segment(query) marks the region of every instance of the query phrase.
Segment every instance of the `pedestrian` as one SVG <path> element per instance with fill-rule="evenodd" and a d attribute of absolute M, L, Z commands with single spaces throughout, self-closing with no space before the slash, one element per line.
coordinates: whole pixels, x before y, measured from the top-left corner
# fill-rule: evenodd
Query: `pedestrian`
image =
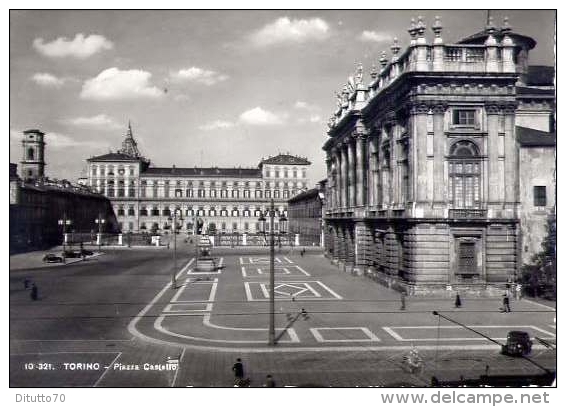
<path fill-rule="evenodd" d="M 30 294 L 31 299 L 34 301 L 36 301 L 38 298 L 38 289 L 35 283 L 33 283 L 32 286 Z"/>
<path fill-rule="evenodd" d="M 511 312 L 510 306 L 510 302 L 508 294 L 506 293 L 503 297 L 503 312 Z"/>
<path fill-rule="evenodd" d="M 401 301 L 401 305 L 400 310 L 405 310 L 406 308 L 406 293 L 403 291 L 402 290 L 400 297 Z"/>
<path fill-rule="evenodd" d="M 235 379 L 237 383 L 243 380 L 244 374 L 244 370 L 243 365 L 240 358 L 237 358 L 236 363 L 235 362 L 232 368 L 233 372 L 234 370 Z"/>
<path fill-rule="evenodd" d="M 460 308 L 462 305 L 461 298 L 459 294 L 459 292 L 457 292 L 456 295 L 455 302 L 455 306 L 456 308 Z"/>
<path fill-rule="evenodd" d="M 272 376 L 268 374 L 266 377 L 266 381 L 264 385 L 264 387 L 269 387 L 273 388 L 276 387 L 275 381 L 273 380 Z"/>
<path fill-rule="evenodd" d="M 521 284 L 517 284 L 516 287 L 516 298 L 517 300 L 521 300 L 522 298 L 522 286 Z"/>

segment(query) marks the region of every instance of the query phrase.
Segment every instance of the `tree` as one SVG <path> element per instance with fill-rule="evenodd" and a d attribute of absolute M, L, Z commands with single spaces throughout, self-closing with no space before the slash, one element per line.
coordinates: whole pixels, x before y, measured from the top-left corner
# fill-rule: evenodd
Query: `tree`
<path fill-rule="evenodd" d="M 550 299 L 556 299 L 556 276 L 557 272 L 556 255 L 557 232 L 556 225 L 556 217 L 553 211 L 548 217 L 546 227 L 547 233 L 541 245 L 543 249 L 532 257 L 532 265 L 524 265 L 521 281 L 525 286 L 526 292 L 534 296 L 539 296 L 541 295 Z"/>

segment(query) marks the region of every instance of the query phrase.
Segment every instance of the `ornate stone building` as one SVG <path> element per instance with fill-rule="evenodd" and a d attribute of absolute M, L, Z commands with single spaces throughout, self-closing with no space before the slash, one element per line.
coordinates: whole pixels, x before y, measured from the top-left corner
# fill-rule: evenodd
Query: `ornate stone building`
<path fill-rule="evenodd" d="M 97 228 L 94 221 L 99 215 L 106 220 L 104 232 L 117 232 L 117 222 L 109 200 L 100 194 L 92 193 L 89 189 L 79 185 L 74 185 L 65 180 L 56 180 L 47 178 L 44 172 L 45 164 L 45 134 L 38 130 L 24 130 L 22 140 L 22 149 L 23 153 L 20 170 L 21 177 L 17 175 L 18 169 L 16 164 L 10 163 L 10 203 L 9 207 L 10 231 L 10 252 L 22 252 L 45 248 L 61 244 L 63 239 L 63 230 L 58 221 L 64 219 L 70 221 L 65 231 L 70 234 L 79 233 L 89 233 Z"/>
<path fill-rule="evenodd" d="M 537 134 L 517 126 L 537 127 L 553 122 L 554 90 L 552 83 L 529 85 L 528 51 L 537 44 L 533 39 L 513 32 L 507 22 L 499 30 L 490 22 L 484 31 L 451 45 L 443 44 L 441 23 L 438 17 L 432 26 L 434 41 L 427 43 L 425 24 L 420 17 L 408 30 L 411 37 L 410 47 L 401 54 L 396 39 L 391 47 L 392 56 L 389 62 L 383 52 L 379 70 L 373 67 L 366 85 L 361 65 L 338 96 L 337 108 L 329 123 L 328 139 L 323 148 L 326 153 L 328 183 L 326 192 L 325 231 L 327 253 L 332 259 L 349 264 L 389 286 L 397 286 L 415 294 L 444 291 L 459 288 L 494 293 L 507 282 L 515 279 L 520 263 L 523 237 L 521 230 L 522 189 L 529 190 L 529 175 L 522 172 L 522 132 L 530 132 L 531 137 L 539 136 L 545 145 L 552 144 L 553 134 L 550 128 L 539 128 Z M 549 190 L 554 189 L 553 170 L 535 181 Z M 544 151 L 542 160 L 552 167 L 554 163 L 554 147 Z M 544 203 L 544 210 L 554 207 L 554 193 Z M 535 247 L 543 237 L 528 236 Z"/>
<path fill-rule="evenodd" d="M 271 199 L 274 199 L 277 211 L 282 214 L 287 212 L 287 200 L 308 187 L 307 171 L 311 163 L 307 159 L 287 154 L 282 154 L 262 160 L 257 167 L 248 168 L 152 167 L 149 160 L 140 155 L 130 125 L 120 151 L 88 158 L 88 185 L 111 200 L 122 231 L 140 232 L 155 230 L 166 233 L 171 227 L 171 216 L 174 210 L 180 210 L 184 220 L 181 226 L 181 232 L 192 233 L 195 215 L 203 219 L 209 230 L 218 233 L 255 233 L 259 228 L 257 220 L 261 211 L 265 211 Z M 278 231 L 278 221 L 274 226 Z"/>

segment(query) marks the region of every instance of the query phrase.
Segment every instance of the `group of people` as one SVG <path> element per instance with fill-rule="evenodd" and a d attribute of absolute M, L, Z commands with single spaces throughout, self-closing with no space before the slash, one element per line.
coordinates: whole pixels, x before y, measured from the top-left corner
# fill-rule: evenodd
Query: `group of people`
<path fill-rule="evenodd" d="M 501 312 L 511 312 L 509 290 L 507 290 L 503 296 L 502 303 L 502 308 L 500 308 Z M 400 310 L 406 310 L 406 293 L 403 291 L 401 291 L 400 298 Z M 463 305 L 461 297 L 459 293 L 460 292 L 456 292 L 455 300 L 454 304 L 455 308 L 461 308 Z M 521 295 L 522 294 L 518 293 L 516 298 L 521 300 Z"/>
<path fill-rule="evenodd" d="M 235 378 L 235 387 L 249 387 L 250 383 L 250 379 L 244 377 L 244 367 L 242 361 L 238 357 L 232 368 Z M 271 375 L 267 374 L 265 382 L 263 387 L 276 387 L 275 382 Z"/>

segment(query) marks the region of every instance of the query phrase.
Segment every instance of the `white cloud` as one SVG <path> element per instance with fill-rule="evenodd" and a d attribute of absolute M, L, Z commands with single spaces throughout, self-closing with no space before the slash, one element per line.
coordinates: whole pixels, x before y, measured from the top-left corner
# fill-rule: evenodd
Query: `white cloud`
<path fill-rule="evenodd" d="M 239 118 L 241 122 L 251 125 L 278 125 L 284 123 L 284 116 L 273 113 L 263 109 L 260 107 L 256 107 L 242 113 Z"/>
<path fill-rule="evenodd" d="M 87 58 L 103 50 L 108 50 L 113 48 L 113 43 L 101 35 L 92 34 L 86 37 L 80 32 L 71 40 L 65 37 L 60 37 L 50 42 L 44 43 L 44 38 L 36 38 L 33 42 L 33 47 L 41 54 L 48 57 L 72 57 L 82 59 Z"/>
<path fill-rule="evenodd" d="M 125 99 L 144 98 L 158 98 L 163 95 L 163 91 L 150 84 L 152 73 L 141 70 L 123 70 L 113 67 L 102 71 L 99 75 L 84 82 L 80 96 L 84 99 L 101 100 Z"/>
<path fill-rule="evenodd" d="M 313 104 L 310 104 L 306 102 L 302 101 L 298 101 L 294 104 L 294 108 L 299 109 L 311 111 L 313 110 L 317 110 L 320 108 L 319 107 Z"/>
<path fill-rule="evenodd" d="M 313 18 L 308 20 L 302 19 L 294 19 L 292 20 L 287 17 L 282 17 L 256 31 L 249 36 L 252 43 L 258 46 L 266 46 L 283 43 L 302 43 L 311 40 L 320 41 L 326 39 L 329 34 L 329 25 L 323 20 L 319 18 Z"/>
<path fill-rule="evenodd" d="M 312 115 L 311 117 L 310 115 L 309 121 L 312 123 L 321 123 L 322 121 L 321 116 L 317 115 Z"/>
<path fill-rule="evenodd" d="M 226 129 L 231 128 L 235 126 L 235 123 L 229 121 L 219 120 L 215 120 L 215 121 L 199 126 L 199 129 L 202 130 L 207 131 L 221 129 Z"/>
<path fill-rule="evenodd" d="M 31 78 L 35 83 L 41 86 L 48 87 L 61 87 L 65 83 L 66 79 L 57 77 L 51 74 L 47 73 L 35 73 Z"/>
<path fill-rule="evenodd" d="M 384 32 L 381 32 L 365 30 L 358 36 L 358 41 L 371 42 L 385 42 L 392 41 L 393 37 L 389 34 Z"/>
<path fill-rule="evenodd" d="M 112 118 L 103 113 L 98 115 L 89 117 L 78 117 L 64 120 L 65 123 L 79 127 L 93 127 L 97 128 L 118 129 L 123 127 Z"/>
<path fill-rule="evenodd" d="M 192 67 L 186 69 L 182 69 L 170 75 L 174 79 L 204 84 L 209 86 L 224 81 L 228 79 L 228 75 L 222 74 L 215 71 L 203 69 L 198 67 Z"/>

